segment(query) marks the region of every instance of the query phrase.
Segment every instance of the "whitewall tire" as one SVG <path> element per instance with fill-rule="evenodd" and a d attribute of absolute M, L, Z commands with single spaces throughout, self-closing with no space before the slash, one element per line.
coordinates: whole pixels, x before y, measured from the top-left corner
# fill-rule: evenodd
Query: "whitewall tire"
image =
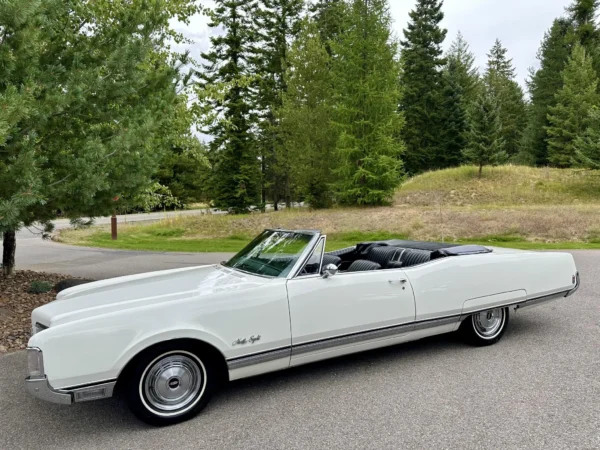
<path fill-rule="evenodd" d="M 194 346 L 188 343 L 165 343 L 153 347 L 137 357 L 130 370 L 126 375 L 124 396 L 132 412 L 140 419 L 149 424 L 157 426 L 170 425 L 190 419 L 199 413 L 208 403 L 218 384 L 216 366 L 209 354 L 204 355 Z"/>
<path fill-rule="evenodd" d="M 494 344 L 499 341 L 505 332 L 509 321 L 509 308 L 496 308 L 490 310 L 482 311 L 474 314 L 465 319 L 461 325 L 459 332 L 467 343 L 477 346 L 485 346 Z"/>

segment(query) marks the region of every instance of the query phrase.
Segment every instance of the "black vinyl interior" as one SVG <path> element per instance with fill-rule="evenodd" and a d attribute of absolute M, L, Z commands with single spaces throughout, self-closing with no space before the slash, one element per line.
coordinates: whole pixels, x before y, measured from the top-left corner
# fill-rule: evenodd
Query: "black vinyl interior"
<path fill-rule="evenodd" d="M 328 264 L 335 264 L 341 272 L 352 272 L 402 268 L 410 267 L 426 263 L 432 260 L 441 258 L 492 252 L 484 247 L 471 245 L 467 246 L 462 246 L 454 244 L 449 244 L 425 242 L 393 240 L 389 241 L 360 243 L 354 247 L 347 248 L 326 253 L 323 259 L 323 268 Z"/>

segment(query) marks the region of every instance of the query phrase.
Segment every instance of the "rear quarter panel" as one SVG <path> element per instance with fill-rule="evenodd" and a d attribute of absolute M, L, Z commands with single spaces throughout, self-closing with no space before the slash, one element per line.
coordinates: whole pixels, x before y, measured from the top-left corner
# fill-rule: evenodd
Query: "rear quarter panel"
<path fill-rule="evenodd" d="M 577 271 L 571 254 L 565 253 L 510 251 L 499 249 L 494 253 L 443 258 L 426 264 L 404 269 L 414 290 L 416 305 L 416 320 L 423 320 L 463 313 L 466 301 L 491 296 L 490 300 L 509 303 L 516 301 L 537 297 L 573 288 L 572 277 Z M 470 304 L 485 304 L 485 299 L 481 300 Z"/>

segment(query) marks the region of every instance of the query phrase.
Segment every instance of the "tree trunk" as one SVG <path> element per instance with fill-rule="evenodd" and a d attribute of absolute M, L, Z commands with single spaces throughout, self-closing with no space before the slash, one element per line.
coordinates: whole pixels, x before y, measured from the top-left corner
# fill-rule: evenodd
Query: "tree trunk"
<path fill-rule="evenodd" d="M 15 231 L 8 231 L 3 233 L 3 252 L 2 267 L 3 275 L 7 276 L 12 274 L 14 270 L 15 264 L 16 239 L 16 235 Z"/>
<path fill-rule="evenodd" d="M 481 163 L 479 166 L 478 178 L 481 178 L 482 176 L 482 170 L 483 166 Z"/>

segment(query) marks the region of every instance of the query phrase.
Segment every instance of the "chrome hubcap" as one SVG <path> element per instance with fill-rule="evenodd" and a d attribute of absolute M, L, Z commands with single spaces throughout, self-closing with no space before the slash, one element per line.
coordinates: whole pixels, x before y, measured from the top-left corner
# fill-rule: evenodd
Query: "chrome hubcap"
<path fill-rule="evenodd" d="M 504 322 L 504 309 L 500 308 L 484 311 L 473 315 L 473 325 L 475 330 L 478 335 L 485 339 L 490 339 L 496 337 L 502 330 Z"/>
<path fill-rule="evenodd" d="M 194 355 L 178 353 L 160 357 L 151 364 L 142 380 L 144 396 L 150 407 L 158 412 L 180 413 L 197 402 L 203 392 L 205 381 L 205 374 L 202 364 Z"/>

